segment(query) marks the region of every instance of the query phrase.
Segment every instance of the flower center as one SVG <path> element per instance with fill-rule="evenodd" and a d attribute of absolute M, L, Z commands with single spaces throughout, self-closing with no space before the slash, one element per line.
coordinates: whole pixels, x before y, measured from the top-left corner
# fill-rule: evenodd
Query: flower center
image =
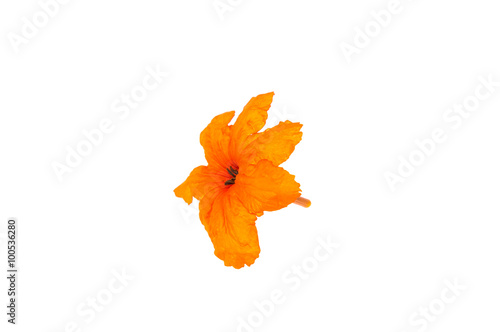
<path fill-rule="evenodd" d="M 225 185 L 231 185 L 235 184 L 236 177 L 238 173 L 238 170 L 233 169 L 233 168 L 231 165 L 230 168 L 226 168 L 226 169 L 231 176 L 232 178 L 229 180 L 225 181 Z"/>

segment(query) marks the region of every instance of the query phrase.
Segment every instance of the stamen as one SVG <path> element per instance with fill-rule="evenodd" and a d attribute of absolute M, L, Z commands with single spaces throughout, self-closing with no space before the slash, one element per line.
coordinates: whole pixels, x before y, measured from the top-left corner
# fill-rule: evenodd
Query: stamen
<path fill-rule="evenodd" d="M 231 185 L 235 184 L 236 176 L 238 175 L 238 171 L 236 170 L 231 166 L 229 168 L 225 168 L 232 177 L 232 179 L 226 181 L 225 184 L 226 185 Z"/>
<path fill-rule="evenodd" d="M 301 197 L 300 197 L 293 203 L 306 208 L 307 208 L 311 206 L 311 201 L 305 198 Z"/>
<path fill-rule="evenodd" d="M 232 167 L 231 165 L 230 169 L 228 168 L 226 168 L 226 169 L 230 175 L 234 178 L 238 174 L 237 171 L 235 171 Z"/>
<path fill-rule="evenodd" d="M 235 184 L 235 178 L 233 178 L 231 179 L 226 181 L 225 184 L 226 185 L 231 185 Z"/>

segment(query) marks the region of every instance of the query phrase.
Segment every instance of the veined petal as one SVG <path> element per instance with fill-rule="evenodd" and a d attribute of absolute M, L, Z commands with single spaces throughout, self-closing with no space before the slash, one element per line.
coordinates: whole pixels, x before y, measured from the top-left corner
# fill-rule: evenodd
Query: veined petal
<path fill-rule="evenodd" d="M 261 216 L 264 211 L 273 211 L 281 209 L 294 202 L 300 195 L 300 184 L 295 181 L 295 177 L 281 167 L 275 166 L 270 160 L 261 160 L 255 165 L 247 165 L 241 168 L 235 184 L 232 189 L 249 212 Z"/>
<path fill-rule="evenodd" d="M 225 186 L 224 182 L 227 175 L 217 168 L 206 166 L 200 166 L 195 168 L 184 182 L 173 191 L 177 197 L 183 198 L 186 203 L 191 204 L 194 196 L 197 200 L 201 200 L 207 192 L 218 189 L 223 190 Z"/>
<path fill-rule="evenodd" d="M 227 112 L 214 117 L 210 124 L 204 129 L 200 135 L 200 142 L 204 149 L 206 159 L 209 165 L 218 166 L 224 169 L 231 165 L 232 165 L 229 154 L 229 145 L 231 138 L 230 133 L 231 129 L 228 125 L 236 113 L 232 110 L 231 112 Z"/>
<path fill-rule="evenodd" d="M 238 152 L 245 146 L 248 136 L 256 133 L 262 129 L 267 121 L 269 109 L 273 100 L 274 92 L 271 92 L 266 94 L 262 94 L 252 98 L 247 104 L 235 122 L 231 129 L 231 136 L 230 151 L 233 158 L 237 156 Z"/>
<path fill-rule="evenodd" d="M 274 127 L 270 128 L 263 132 L 255 134 L 253 139 L 242 151 L 237 158 L 238 162 L 241 168 L 244 164 L 255 164 L 262 159 L 266 159 L 270 161 L 275 165 L 278 166 L 288 159 L 293 152 L 296 145 L 302 140 L 302 131 L 301 133 L 302 124 L 298 123 L 293 123 L 288 120 L 280 123 Z"/>
<path fill-rule="evenodd" d="M 204 196 L 199 205 L 200 211 L 200 218 L 213 243 L 216 257 L 224 261 L 225 266 L 232 266 L 238 269 L 248 265 L 252 265 L 258 257 L 260 252 L 257 230 L 255 224 L 257 217 L 247 211 L 237 196 L 229 189 L 218 192 L 212 191 Z"/>

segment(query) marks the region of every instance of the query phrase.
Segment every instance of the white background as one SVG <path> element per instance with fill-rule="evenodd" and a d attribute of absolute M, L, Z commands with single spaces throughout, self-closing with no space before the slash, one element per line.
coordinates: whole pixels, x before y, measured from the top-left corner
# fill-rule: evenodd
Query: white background
<path fill-rule="evenodd" d="M 340 48 L 342 42 L 353 44 L 357 27 L 362 29 L 373 19 L 369 12 L 387 9 L 389 1 L 305 1 L 233 0 L 232 10 L 218 16 L 211 0 L 173 1 L 68 1 L 17 53 L 8 36 L 21 35 L 25 17 L 30 20 L 41 8 L 36 0 L 19 0 L 0 3 L 0 89 L 0 202 L 2 271 L 5 265 L 5 228 L 9 216 L 19 220 L 19 289 L 18 326 L 6 324 L 6 279 L 0 283 L 1 331 L 72 332 L 71 321 L 82 331 L 237 331 L 242 320 L 254 319 L 255 331 L 494 331 L 499 329 L 499 196 L 500 87 L 455 129 L 442 118 L 447 109 L 473 95 L 481 75 L 500 82 L 500 60 L 498 4 L 490 0 L 460 1 L 401 0 L 400 11 L 349 63 Z M 263 216 L 257 222 L 262 253 L 253 266 L 237 270 L 226 267 L 213 253 L 213 245 L 198 219 L 173 192 L 194 167 L 205 163 L 198 135 L 215 115 L 232 110 L 239 112 L 252 96 L 271 91 L 276 92 L 272 112 L 303 123 L 304 138 L 284 167 L 297 177 L 305 196 L 314 202 L 308 210 L 295 205 Z M 436 127 L 444 130 L 448 138 L 392 192 L 383 174 L 397 171 L 400 156 L 407 158 L 416 148 L 415 141 L 429 138 Z M 85 138 L 81 131 L 96 129 L 103 118 L 111 119 L 116 127 L 60 182 L 51 164 L 65 162 L 67 146 L 74 147 Z M 113 102 L 142 83 L 148 66 L 170 72 L 168 77 L 124 120 L 111 110 Z M 302 280 L 295 292 L 282 276 L 312 257 L 318 238 L 338 240 L 340 247 Z M 76 312 L 90 297 L 104 296 L 116 270 L 135 277 L 88 322 Z M 268 301 L 275 290 L 282 290 L 286 299 L 265 317 L 257 311 L 253 301 Z M 424 325 L 412 326 L 411 317 L 431 304 L 438 313 Z M 441 308 L 447 280 L 467 287 Z"/>

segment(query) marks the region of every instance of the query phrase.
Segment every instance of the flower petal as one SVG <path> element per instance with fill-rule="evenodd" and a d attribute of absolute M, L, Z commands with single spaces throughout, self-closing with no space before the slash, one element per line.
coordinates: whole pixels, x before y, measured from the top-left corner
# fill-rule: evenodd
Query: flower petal
<path fill-rule="evenodd" d="M 241 168 L 245 164 L 256 164 L 259 160 L 266 159 L 270 161 L 275 165 L 278 166 L 287 160 L 293 152 L 296 145 L 302 140 L 302 131 L 301 133 L 302 124 L 298 123 L 293 123 L 288 120 L 280 123 L 274 127 L 270 128 L 263 132 L 255 134 L 255 138 L 248 144 L 240 154 L 237 159 Z"/>
<path fill-rule="evenodd" d="M 218 166 L 224 169 L 232 165 L 229 155 L 229 143 L 231 138 L 230 135 L 231 129 L 228 125 L 236 113 L 232 110 L 231 112 L 227 112 L 214 117 L 210 124 L 204 129 L 200 135 L 200 142 L 204 149 L 206 159 L 209 165 Z"/>
<path fill-rule="evenodd" d="M 194 197 L 200 201 L 206 193 L 217 188 L 221 190 L 225 188 L 224 182 L 227 175 L 218 169 L 210 166 L 199 166 L 193 170 L 187 179 L 173 191 L 177 197 L 183 198 L 186 203 L 191 204 Z"/>
<path fill-rule="evenodd" d="M 256 133 L 261 130 L 264 126 L 268 117 L 268 111 L 273 100 L 274 92 L 271 92 L 266 94 L 262 94 L 252 98 L 247 104 L 235 122 L 231 129 L 231 142 L 230 149 L 232 157 L 236 157 L 238 153 L 246 143 L 246 139 L 251 135 Z"/>
<path fill-rule="evenodd" d="M 215 254 L 219 259 L 223 260 L 226 266 L 232 266 L 238 269 L 246 265 L 250 266 L 254 263 L 260 252 L 257 230 L 255 224 L 257 217 L 246 210 L 242 203 L 234 193 L 229 189 L 217 192 L 213 191 L 209 192 L 200 202 L 200 218 L 213 243 L 215 250 Z"/>
<path fill-rule="evenodd" d="M 270 160 L 261 160 L 255 165 L 247 165 L 241 168 L 235 184 L 232 189 L 249 212 L 258 216 L 262 215 L 264 211 L 273 211 L 281 209 L 294 202 L 300 195 L 300 184 L 295 181 L 295 177 L 282 168 L 274 165 Z"/>

